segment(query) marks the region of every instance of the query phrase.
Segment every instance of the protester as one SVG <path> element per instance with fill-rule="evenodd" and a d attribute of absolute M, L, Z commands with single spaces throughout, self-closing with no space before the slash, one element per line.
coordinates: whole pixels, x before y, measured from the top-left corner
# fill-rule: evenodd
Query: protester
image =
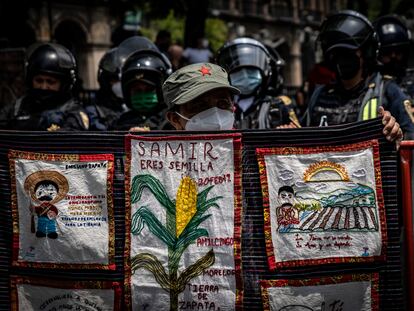
<path fill-rule="evenodd" d="M 173 71 L 175 71 L 180 68 L 184 66 L 183 50 L 182 46 L 181 46 L 177 44 L 173 44 L 169 47 L 168 52 L 168 56 L 171 62 Z"/>
<path fill-rule="evenodd" d="M 275 50 L 271 51 L 258 41 L 250 38 L 238 38 L 224 44 L 217 53 L 217 63 L 228 71 L 231 85 L 239 89 L 241 94 L 235 98 L 236 106 L 235 114 L 236 120 L 235 127 L 241 129 L 262 129 L 275 128 L 283 125 L 299 123 L 295 113 L 295 107 L 292 100 L 288 97 L 280 94 L 283 83 L 281 71 L 284 62 Z"/>
<path fill-rule="evenodd" d="M 159 50 L 161 52 L 168 57 L 169 48 L 171 45 L 172 40 L 170 31 L 164 30 L 160 30 L 157 34 L 155 42 L 155 44 Z"/>
<path fill-rule="evenodd" d="M 54 131 L 59 130 L 87 130 L 89 127 L 89 118 L 83 109 L 81 104 L 73 97 L 72 90 L 76 80 L 76 63 L 75 59 L 69 50 L 59 44 L 51 43 L 47 43 L 33 46 L 29 49 L 28 58 L 26 65 L 26 82 L 27 90 L 25 94 L 14 103 L 8 105 L 0 115 L 0 127 L 4 129 L 33 131 L 42 130 Z"/>
<path fill-rule="evenodd" d="M 162 88 L 165 101 L 169 109 L 166 115 L 167 119 L 176 130 L 201 131 L 206 131 L 229 130 L 233 128 L 234 119 L 232 95 L 240 93 L 238 89 L 229 85 L 227 72 L 221 67 L 217 65 L 209 63 L 199 63 L 186 66 L 173 73 L 164 83 Z"/>
<path fill-rule="evenodd" d="M 210 51 L 209 46 L 208 39 L 204 38 L 199 38 L 198 37 L 197 42 L 195 47 L 188 47 L 184 50 L 183 55 L 188 64 L 207 62 L 211 61 L 213 57 L 213 53 Z"/>
<path fill-rule="evenodd" d="M 337 82 L 330 85 L 320 86 L 316 88 L 310 100 L 304 122 L 308 126 L 321 126 L 341 124 L 375 118 L 382 115 L 385 123 L 384 133 L 389 140 L 394 140 L 402 136 L 400 125 L 408 137 L 414 134 L 414 126 L 403 105 L 407 97 L 393 80 L 384 78 L 381 74 L 375 72 L 378 43 L 373 26 L 366 17 L 354 11 L 347 10 L 329 16 L 322 24 L 318 40 L 320 40 L 324 58 L 329 67 L 336 72 Z"/>

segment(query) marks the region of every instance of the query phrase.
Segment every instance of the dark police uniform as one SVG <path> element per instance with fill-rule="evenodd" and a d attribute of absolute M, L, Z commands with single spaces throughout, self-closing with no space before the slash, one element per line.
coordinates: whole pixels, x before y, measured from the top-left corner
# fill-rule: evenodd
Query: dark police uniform
<path fill-rule="evenodd" d="M 45 131 L 70 130 L 75 131 L 88 130 L 89 126 L 89 118 L 79 102 L 72 98 L 57 107 L 43 107 L 46 109 L 40 109 L 28 96 L 23 96 L 17 100 L 15 104 L 7 106 L 1 114 L 0 126 L 2 129 L 15 130 L 38 131 Z"/>
<path fill-rule="evenodd" d="M 147 116 L 139 113 L 133 110 L 129 110 L 131 111 L 126 112 L 120 116 L 118 120 L 113 124 L 113 129 L 118 130 L 124 130 L 128 131 L 131 128 L 136 127 L 140 127 L 147 128 L 153 130 L 170 130 L 173 128 L 169 124 L 165 116 L 166 112 L 167 111 L 163 110 L 158 113 L 150 114 Z"/>
<path fill-rule="evenodd" d="M 236 104 L 235 117 L 235 128 L 240 129 L 266 129 L 275 128 L 281 125 L 288 124 L 292 121 L 299 123 L 295 111 L 295 107 L 291 99 L 286 96 L 278 96 L 276 97 L 268 95 L 260 98 L 254 99 L 252 105 L 244 111 L 240 106 Z"/>
<path fill-rule="evenodd" d="M 103 92 L 98 91 L 96 103 L 91 104 L 85 107 L 85 111 L 86 111 L 90 120 L 90 130 L 95 131 L 113 130 L 121 115 L 129 110 L 125 104 L 123 104 L 122 99 L 113 98 L 112 94 L 108 94 Z"/>
<path fill-rule="evenodd" d="M 306 126 L 320 126 L 335 125 L 376 118 L 378 109 L 381 105 L 394 116 L 404 132 L 409 136 L 414 135 L 414 125 L 404 105 L 405 101 L 410 101 L 409 97 L 403 92 L 391 77 L 382 77 L 378 72 L 355 88 L 354 90 L 345 90 L 339 84 L 330 86 L 319 86 L 314 92 L 310 100 L 307 113 L 304 122 Z"/>

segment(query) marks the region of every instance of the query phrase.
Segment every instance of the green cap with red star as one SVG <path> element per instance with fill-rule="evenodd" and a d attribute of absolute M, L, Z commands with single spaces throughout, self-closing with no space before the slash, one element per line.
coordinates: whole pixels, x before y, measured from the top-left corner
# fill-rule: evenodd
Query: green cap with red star
<path fill-rule="evenodd" d="M 228 75 L 224 68 L 211 63 L 199 63 L 186 66 L 179 69 L 167 78 L 162 87 L 164 99 L 169 109 L 175 105 L 181 105 L 191 101 L 200 96 L 210 91 L 217 89 L 226 89 L 235 94 L 240 94 L 239 90 L 229 84 Z"/>

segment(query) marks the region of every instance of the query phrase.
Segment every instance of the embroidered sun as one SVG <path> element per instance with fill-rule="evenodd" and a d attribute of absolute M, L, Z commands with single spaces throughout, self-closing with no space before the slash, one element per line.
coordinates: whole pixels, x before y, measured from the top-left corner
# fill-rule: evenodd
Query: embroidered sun
<path fill-rule="evenodd" d="M 320 181 L 351 181 L 345 167 L 343 165 L 330 161 L 325 160 L 323 161 L 319 161 L 312 164 L 308 167 L 304 173 L 303 179 L 305 182 Z M 334 173 L 334 176 L 340 177 L 332 179 L 332 174 L 329 174 L 330 178 L 316 178 L 317 175 L 324 172 Z"/>

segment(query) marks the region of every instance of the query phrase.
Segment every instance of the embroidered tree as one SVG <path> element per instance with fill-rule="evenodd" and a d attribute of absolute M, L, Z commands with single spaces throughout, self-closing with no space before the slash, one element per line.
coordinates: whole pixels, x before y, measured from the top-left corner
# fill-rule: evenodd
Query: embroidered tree
<path fill-rule="evenodd" d="M 204 215 L 210 207 L 220 208 L 216 201 L 222 198 L 221 196 L 207 199 L 208 194 L 214 186 L 209 187 L 198 193 L 195 181 L 187 176 L 181 180 L 175 200 L 170 199 L 163 185 L 154 177 L 150 175 L 138 175 L 133 178 L 131 189 L 131 203 L 138 203 L 142 196 L 143 190 L 147 188 L 153 194 L 156 199 L 166 210 L 166 225 L 162 224 L 158 218 L 153 214 L 147 206 L 140 206 L 132 217 L 131 228 L 132 234 L 139 235 L 146 224 L 151 233 L 168 246 L 168 274 L 165 270 L 161 262 L 153 255 L 149 253 L 141 253 L 131 258 L 131 268 L 133 273 L 138 269 L 143 268 L 151 272 L 160 286 L 170 294 L 170 310 L 177 310 L 178 304 L 178 295 L 182 292 L 189 281 L 201 274 L 207 268 L 214 264 L 215 258 L 213 248 L 194 263 L 179 273 L 178 268 L 181 257 L 185 250 L 200 237 L 208 236 L 208 230 L 199 227 L 211 214 Z"/>

